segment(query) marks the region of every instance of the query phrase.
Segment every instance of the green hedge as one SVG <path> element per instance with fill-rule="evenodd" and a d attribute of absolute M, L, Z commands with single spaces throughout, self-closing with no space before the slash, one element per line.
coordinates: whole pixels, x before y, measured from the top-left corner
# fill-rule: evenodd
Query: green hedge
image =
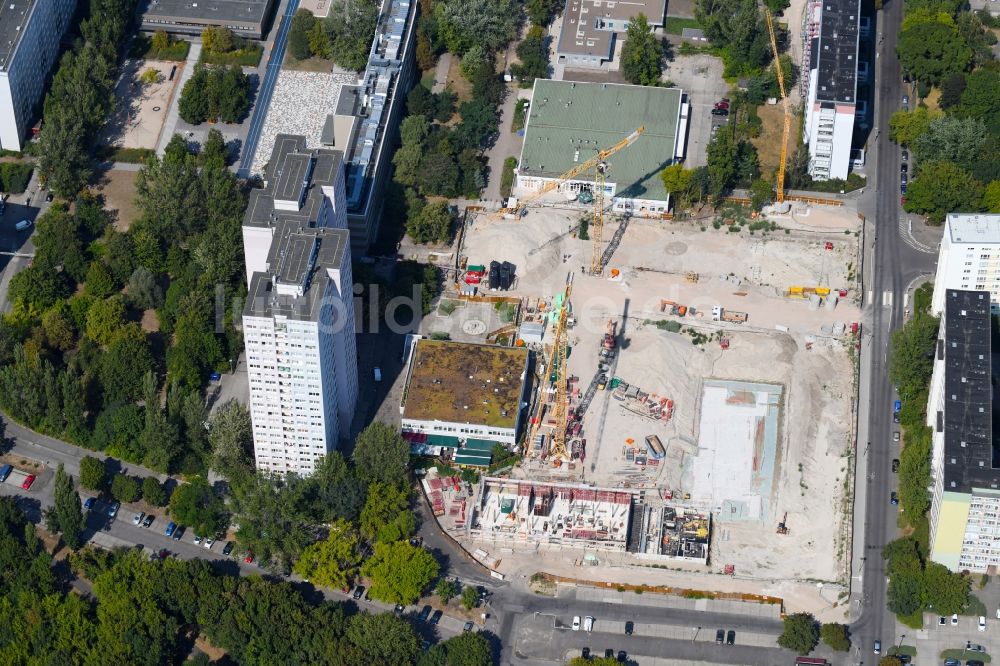
<path fill-rule="evenodd" d="M 248 67 L 256 67 L 259 63 L 261 59 L 263 51 L 263 47 L 258 45 L 252 45 L 244 48 L 226 53 L 220 53 L 210 52 L 203 49 L 201 53 L 199 62 L 217 65 L 236 65 Z"/>
<path fill-rule="evenodd" d="M 514 157 L 508 157 L 505 161 L 503 167 L 500 184 L 500 191 L 501 197 L 505 200 L 510 196 L 514 180 L 514 171 L 518 165 L 518 160 Z"/>
<path fill-rule="evenodd" d="M 96 150 L 96 155 L 99 160 L 110 162 L 135 163 L 143 163 L 149 158 L 155 155 L 155 150 L 146 148 L 123 148 L 112 146 L 99 146 Z"/>
<path fill-rule="evenodd" d="M 3 192 L 18 194 L 23 193 L 26 189 L 30 180 L 33 169 L 33 165 L 29 163 L 17 162 L 0 163 L 0 188 Z"/>

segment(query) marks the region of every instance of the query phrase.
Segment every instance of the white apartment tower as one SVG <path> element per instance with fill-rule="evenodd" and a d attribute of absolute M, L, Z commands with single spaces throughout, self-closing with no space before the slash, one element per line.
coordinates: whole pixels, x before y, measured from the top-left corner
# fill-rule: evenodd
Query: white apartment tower
<path fill-rule="evenodd" d="M 989 293 L 991 310 L 996 315 L 1000 310 L 1000 214 L 970 214 L 952 213 L 947 216 L 940 246 L 932 303 L 932 313 L 939 316 L 944 310 L 946 292 L 950 289 L 985 291 Z"/>
<path fill-rule="evenodd" d="M 856 100 L 858 68 L 860 0 L 808 0 L 804 19 L 804 61 L 802 69 L 808 83 L 802 139 L 809 145 L 809 173 L 814 180 L 847 179 L 854 126 L 858 109 Z"/>
<path fill-rule="evenodd" d="M 0 7 L 0 149 L 20 151 L 43 97 L 48 76 L 60 52 L 60 41 L 76 9 L 76 0 L 6 0 Z"/>
<path fill-rule="evenodd" d="M 338 152 L 328 150 L 306 151 L 302 137 L 279 136 L 266 170 L 266 187 L 253 193 L 243 228 L 249 287 L 243 319 L 256 466 L 259 470 L 278 474 L 293 473 L 306 476 L 314 472 L 321 457 L 337 447 L 338 438 L 349 435 L 358 393 L 358 383 L 349 232 L 346 228 L 343 165 Z"/>

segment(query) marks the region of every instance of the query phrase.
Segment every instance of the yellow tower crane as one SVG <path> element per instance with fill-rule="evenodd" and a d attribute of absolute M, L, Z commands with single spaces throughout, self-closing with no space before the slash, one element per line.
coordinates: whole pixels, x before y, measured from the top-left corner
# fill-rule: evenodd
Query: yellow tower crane
<path fill-rule="evenodd" d="M 778 169 L 776 175 L 776 200 L 779 204 L 784 201 L 784 178 L 787 159 L 787 148 L 790 132 L 792 115 L 786 91 L 775 34 L 772 15 L 766 5 L 763 9 L 766 18 L 774 60 L 776 77 L 778 82 L 782 100 L 784 114 L 782 139 Z"/>
<path fill-rule="evenodd" d="M 566 182 L 596 168 L 622 149 L 632 145 L 645 130 L 644 126 L 640 126 L 626 137 L 610 148 L 600 151 L 593 157 L 575 166 L 567 171 L 552 179 L 545 180 L 539 188 L 521 199 L 513 206 L 502 208 L 490 218 L 497 219 L 509 217 L 520 220 L 520 213 L 527 205 L 559 187 Z M 595 203 L 599 198 L 603 202 L 603 187 L 594 193 Z M 603 170 L 597 176 L 603 186 Z M 595 242 L 600 243 L 599 237 Z"/>
<path fill-rule="evenodd" d="M 565 439 L 568 408 L 566 385 L 566 358 L 568 354 L 568 348 L 566 331 L 572 290 L 573 277 L 571 272 L 567 277 L 561 308 L 556 316 L 556 324 L 553 335 L 553 342 L 548 358 L 549 381 L 555 387 L 555 397 L 553 403 L 553 413 L 556 424 L 549 455 L 566 457 Z M 533 453 L 534 442 L 541 424 L 544 408 L 541 400 L 528 440 L 529 453 Z"/>

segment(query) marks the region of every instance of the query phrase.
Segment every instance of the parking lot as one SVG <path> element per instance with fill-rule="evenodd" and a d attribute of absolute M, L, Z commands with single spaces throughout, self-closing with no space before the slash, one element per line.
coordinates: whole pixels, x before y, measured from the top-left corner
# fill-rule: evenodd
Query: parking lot
<path fill-rule="evenodd" d="M 977 584 L 973 585 L 972 594 L 986 604 L 986 626 L 984 632 L 978 629 L 978 615 L 962 615 L 958 617 L 958 624 L 953 624 L 950 616 L 945 619 L 945 624 L 941 625 L 938 615 L 924 614 L 924 628 L 920 630 L 911 630 L 901 626 L 900 634 L 894 637 L 883 637 L 882 641 L 884 646 L 891 651 L 891 647 L 900 645 L 916 647 L 916 655 L 912 661 L 919 664 L 941 663 L 941 655 L 946 650 L 962 650 L 970 646 L 974 649 L 959 657 L 963 660 L 982 658 L 975 648 L 982 647 L 987 655 L 996 650 L 997 638 L 1000 633 L 1000 619 L 997 619 L 997 598 L 1000 594 L 1000 585 L 992 581 L 984 590 L 977 589 Z M 978 582 L 978 576 L 974 576 L 973 580 Z"/>
<path fill-rule="evenodd" d="M 711 115 L 712 106 L 723 97 L 728 97 L 729 85 L 722 79 L 723 63 L 719 58 L 703 54 L 689 56 L 677 56 L 668 64 L 664 77 L 683 90 L 688 96 L 690 108 L 685 166 L 689 168 L 704 166 L 707 162 L 706 153 L 713 125 L 722 123 L 726 119 Z"/>

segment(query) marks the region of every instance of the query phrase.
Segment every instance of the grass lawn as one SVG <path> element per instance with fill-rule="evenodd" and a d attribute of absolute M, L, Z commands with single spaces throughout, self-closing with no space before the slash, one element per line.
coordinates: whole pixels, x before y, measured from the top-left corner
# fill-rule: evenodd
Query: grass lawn
<path fill-rule="evenodd" d="M 757 108 L 757 114 L 762 122 L 760 135 L 750 140 L 757 150 L 761 174 L 772 174 L 779 164 L 781 139 L 783 132 L 783 107 L 780 103 L 773 105 L 763 104 Z M 787 153 L 789 157 L 794 154 L 796 146 L 796 138 L 794 133 L 797 123 L 793 122 L 789 135 Z"/>
<path fill-rule="evenodd" d="M 894 655 L 905 655 L 911 657 L 917 657 L 917 651 L 915 646 L 905 645 L 901 645 L 897 646 L 889 647 L 888 653 Z"/>
<path fill-rule="evenodd" d="M 334 65 L 333 61 L 315 57 L 313 57 L 303 60 L 298 60 L 293 57 L 290 52 L 286 52 L 285 58 L 282 64 L 283 68 L 296 71 L 301 71 L 323 73 L 327 73 L 332 71 Z"/>
<path fill-rule="evenodd" d="M 700 29 L 703 27 L 696 19 L 692 18 L 673 17 L 667 16 L 664 28 L 664 33 L 681 36 L 684 28 Z"/>
<path fill-rule="evenodd" d="M 987 653 L 979 652 L 967 651 L 963 649 L 948 649 L 950 650 L 945 650 L 940 653 L 940 659 L 946 659 L 951 658 L 966 661 L 971 659 L 981 661 L 985 663 L 991 663 L 991 657 Z"/>
<path fill-rule="evenodd" d="M 506 199 L 510 196 L 514 180 L 514 171 L 517 167 L 518 159 L 512 156 L 507 158 L 504 163 L 500 184 L 500 193 L 502 198 Z"/>
<path fill-rule="evenodd" d="M 525 99 L 521 99 L 516 104 L 510 130 L 513 134 L 524 128 L 525 124 L 526 111 L 529 101 Z"/>

